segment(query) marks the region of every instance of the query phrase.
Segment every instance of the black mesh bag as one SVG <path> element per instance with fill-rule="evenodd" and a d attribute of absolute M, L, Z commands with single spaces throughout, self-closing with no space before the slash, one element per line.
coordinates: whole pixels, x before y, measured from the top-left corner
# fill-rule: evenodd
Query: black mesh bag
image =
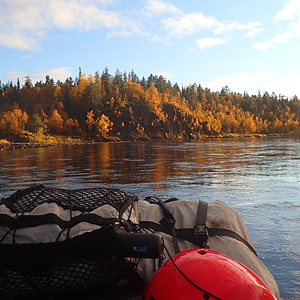
<path fill-rule="evenodd" d="M 117 189 L 99 188 L 70 190 L 64 189 L 55 189 L 41 185 L 18 191 L 9 197 L 1 199 L 0 206 L 0 299 L 48 299 L 39 295 L 56 295 L 72 293 L 78 296 L 78 292 L 82 292 L 94 290 L 105 291 L 119 282 L 130 268 L 130 262 L 121 257 L 114 256 L 112 239 L 114 232 L 125 224 L 133 224 L 137 222 L 135 206 L 138 199 Z"/>

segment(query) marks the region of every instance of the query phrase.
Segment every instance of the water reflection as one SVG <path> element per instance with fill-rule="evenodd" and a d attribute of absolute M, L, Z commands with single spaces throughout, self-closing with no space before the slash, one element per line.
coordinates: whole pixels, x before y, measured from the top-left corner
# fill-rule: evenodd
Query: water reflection
<path fill-rule="evenodd" d="M 131 143 L 103 143 L 90 145 L 62 146 L 46 148 L 23 149 L 11 151 L 0 151 L 0 193 L 6 196 L 21 188 L 41 183 L 55 187 L 74 188 L 92 187 L 106 185 L 122 189 L 141 198 L 152 195 L 164 198 L 176 197 L 182 199 L 201 199 L 207 201 L 222 200 L 233 206 L 242 216 L 246 223 L 258 252 L 277 280 L 283 297 L 288 298 L 300 299 L 299 283 L 300 279 L 299 271 L 300 267 L 299 257 L 300 239 L 299 219 L 300 213 L 299 199 L 300 189 L 299 175 L 300 165 L 300 142 L 296 139 L 249 139 L 219 139 L 185 143 L 151 143 L 147 142 Z"/>

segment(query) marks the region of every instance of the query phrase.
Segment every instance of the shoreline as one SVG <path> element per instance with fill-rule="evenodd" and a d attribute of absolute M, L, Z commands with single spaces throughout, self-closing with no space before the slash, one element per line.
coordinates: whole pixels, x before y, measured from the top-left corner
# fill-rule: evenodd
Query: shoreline
<path fill-rule="evenodd" d="M 63 146 L 70 145 L 89 144 L 86 142 L 87 143 L 83 142 L 12 142 L 8 143 L 0 143 L 0 151 L 5 150 L 27 149 L 34 148 L 45 148 L 53 146 L 58 146 L 62 145 Z"/>
<path fill-rule="evenodd" d="M 79 145 L 92 144 L 104 142 L 129 142 L 131 141 L 123 141 L 119 140 L 117 141 L 113 139 L 108 139 L 101 141 L 88 140 L 84 141 L 80 140 L 81 141 L 64 141 L 46 142 L 34 141 L 14 142 L 4 141 L 0 139 L 0 151 L 5 150 L 27 149 L 34 148 L 43 148 L 55 146 L 66 146 Z M 291 136 L 280 134 L 273 134 L 269 135 L 263 134 L 227 134 L 223 135 L 204 135 L 197 139 L 171 139 L 168 141 L 180 141 L 184 142 L 187 141 L 191 141 L 211 139 L 218 139 L 241 138 L 255 138 L 278 137 L 291 137 Z M 167 142 L 168 140 L 163 139 L 162 142 Z M 137 142 L 140 140 L 132 140 L 132 142 Z M 152 140 L 152 141 L 156 142 L 159 140 Z M 148 140 L 150 143 L 151 140 Z"/>

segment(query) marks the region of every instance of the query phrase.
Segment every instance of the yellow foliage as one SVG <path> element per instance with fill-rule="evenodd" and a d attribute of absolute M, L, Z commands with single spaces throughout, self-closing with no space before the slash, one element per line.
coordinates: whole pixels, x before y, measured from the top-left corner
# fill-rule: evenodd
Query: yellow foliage
<path fill-rule="evenodd" d="M 160 95 L 158 91 L 152 82 L 150 86 L 147 90 L 145 94 L 145 101 L 147 101 L 152 107 L 156 108 L 160 105 L 161 99 Z"/>
<path fill-rule="evenodd" d="M 139 100 L 143 98 L 144 96 L 144 90 L 142 86 L 138 83 L 134 83 L 129 77 L 128 80 L 128 81 L 124 83 L 124 93 L 127 95 L 128 99 L 133 100 Z"/>
<path fill-rule="evenodd" d="M 88 126 L 88 127 L 90 130 L 94 127 L 95 123 L 93 110 L 89 111 L 87 113 L 87 118 L 85 122 Z"/>
<path fill-rule="evenodd" d="M 242 126 L 244 133 L 255 133 L 257 129 L 257 127 L 252 117 L 247 117 L 243 123 Z"/>
<path fill-rule="evenodd" d="M 61 115 L 59 113 L 57 109 L 55 109 L 52 114 L 47 121 L 46 124 L 49 130 L 55 133 L 59 133 L 62 132 L 63 128 L 63 119 Z"/>
<path fill-rule="evenodd" d="M 14 111 L 9 111 L 3 114 L 1 119 L 0 120 L 0 131 L 4 134 L 13 135 L 17 135 L 23 133 L 25 129 L 25 125 L 27 124 L 28 120 L 28 116 L 26 112 L 22 112 L 20 108 L 16 108 L 12 110 Z"/>
<path fill-rule="evenodd" d="M 90 74 L 88 78 L 88 84 L 90 84 L 94 83 L 94 80 L 93 75 Z"/>
<path fill-rule="evenodd" d="M 95 122 L 96 133 L 98 137 L 104 137 L 112 130 L 113 122 L 110 121 L 109 117 L 108 117 L 103 114 L 102 113 L 101 117 L 97 117 L 96 121 Z"/>
<path fill-rule="evenodd" d="M 88 84 L 88 82 L 86 78 L 86 75 L 83 73 L 80 77 L 78 85 L 74 86 L 71 90 L 71 96 L 78 101 L 83 95 L 86 88 Z"/>

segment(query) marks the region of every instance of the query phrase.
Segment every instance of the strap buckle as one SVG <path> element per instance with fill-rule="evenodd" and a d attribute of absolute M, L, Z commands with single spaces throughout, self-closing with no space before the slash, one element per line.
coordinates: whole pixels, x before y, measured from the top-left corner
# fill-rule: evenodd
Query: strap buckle
<path fill-rule="evenodd" d="M 206 226 L 200 225 L 195 225 L 194 228 L 194 233 L 197 241 L 198 240 L 203 248 L 204 247 L 205 247 L 207 243 L 208 239 L 208 231 Z"/>

